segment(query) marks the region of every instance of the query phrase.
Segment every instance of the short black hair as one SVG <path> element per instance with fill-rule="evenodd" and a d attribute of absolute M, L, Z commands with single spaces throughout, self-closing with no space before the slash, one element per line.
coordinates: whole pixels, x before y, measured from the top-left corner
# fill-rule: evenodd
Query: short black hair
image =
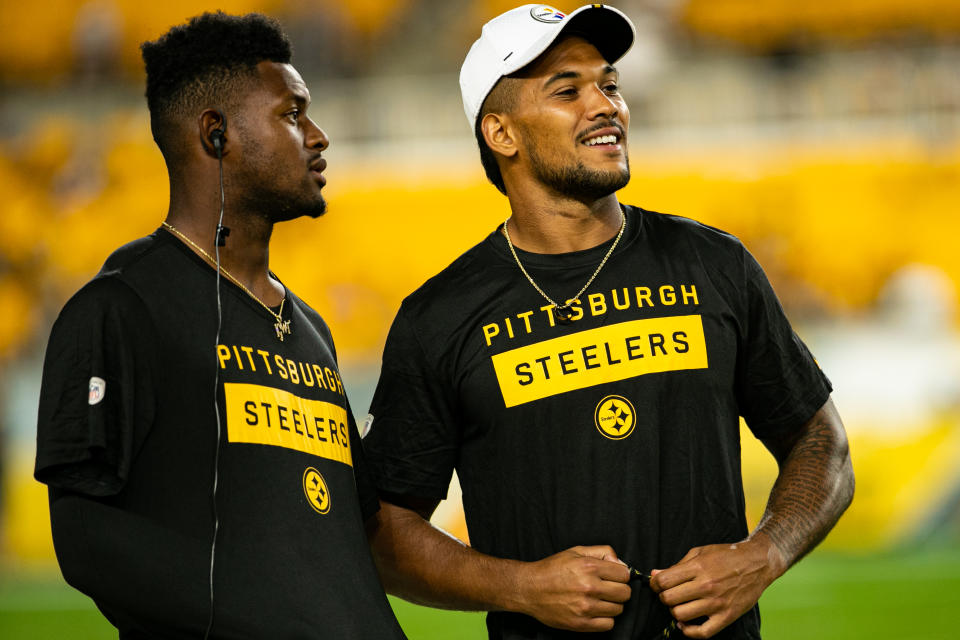
<path fill-rule="evenodd" d="M 174 27 L 155 41 L 144 42 L 140 47 L 146 70 L 146 96 L 151 119 L 151 132 L 165 158 L 172 150 L 170 135 L 184 117 L 195 115 L 204 108 L 221 108 L 234 104 L 243 81 L 256 75 L 256 65 L 264 61 L 289 63 L 292 57 L 292 45 L 277 21 L 258 13 L 235 16 L 218 11 L 193 17 L 185 24 Z"/>
<path fill-rule="evenodd" d="M 479 113 L 475 121 L 474 131 L 480 154 L 481 163 L 489 180 L 502 194 L 507 195 L 501 171 L 494 153 L 486 143 L 481 127 L 482 120 L 488 113 L 508 113 L 516 107 L 519 88 L 516 82 L 512 82 L 514 76 L 504 76 L 496 83 L 482 103 Z"/>

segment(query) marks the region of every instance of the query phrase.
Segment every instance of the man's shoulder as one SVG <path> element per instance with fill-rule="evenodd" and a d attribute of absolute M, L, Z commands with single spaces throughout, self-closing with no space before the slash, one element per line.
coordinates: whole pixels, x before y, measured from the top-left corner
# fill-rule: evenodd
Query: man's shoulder
<path fill-rule="evenodd" d="M 452 309 L 459 307 L 461 302 L 477 299 L 478 292 L 489 280 L 488 269 L 496 259 L 490 245 L 493 233 L 463 253 L 445 268 L 430 278 L 404 299 L 401 309 L 406 313 L 417 315 L 425 313 L 446 313 Z M 444 303 L 438 306 L 438 302 Z"/>
<path fill-rule="evenodd" d="M 679 215 L 648 210 L 636 206 L 630 208 L 642 215 L 644 225 L 648 231 L 659 233 L 674 234 L 693 238 L 697 237 L 726 244 L 735 245 L 741 244 L 740 240 L 732 233 L 692 218 Z"/>
<path fill-rule="evenodd" d="M 58 327 L 96 324 L 107 317 L 144 319 L 146 312 L 146 306 L 136 291 L 115 272 L 101 272 L 88 282 L 68 299 L 57 318 L 54 329 Z"/>
<path fill-rule="evenodd" d="M 128 272 L 141 268 L 151 268 L 144 264 L 145 260 L 164 244 L 157 232 L 147 236 L 136 239 L 118 248 L 108 256 L 97 276 L 103 276 L 108 275 L 121 276 Z"/>
<path fill-rule="evenodd" d="M 135 288 L 131 285 L 129 276 L 133 273 L 155 269 L 155 265 L 145 264 L 146 258 L 161 244 L 154 234 L 135 240 L 120 247 L 110 254 L 97 274 L 69 298 L 60 314 L 60 318 L 80 317 L 90 314 L 102 314 L 105 310 L 142 309 L 142 301 Z"/>
<path fill-rule="evenodd" d="M 643 231 L 650 243 L 659 250 L 671 253 L 678 252 L 682 254 L 692 250 L 700 254 L 708 253 L 720 257 L 740 259 L 746 250 L 739 237 L 729 232 L 691 218 L 678 215 L 646 210 L 635 207 L 630 207 L 638 214 L 637 218 L 642 220 Z"/>

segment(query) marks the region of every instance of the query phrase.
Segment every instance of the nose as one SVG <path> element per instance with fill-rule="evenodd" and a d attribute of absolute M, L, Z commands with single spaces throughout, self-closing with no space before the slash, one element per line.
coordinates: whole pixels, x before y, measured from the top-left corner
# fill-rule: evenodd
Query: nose
<path fill-rule="evenodd" d="M 616 119 L 620 112 L 620 101 L 619 94 L 611 95 L 605 92 L 601 86 L 593 85 L 591 92 L 591 101 L 589 105 L 589 117 L 592 119 L 599 118 Z"/>
<path fill-rule="evenodd" d="M 329 145 L 330 141 L 326 134 L 310 117 L 306 118 L 305 146 L 312 149 L 325 150 Z"/>

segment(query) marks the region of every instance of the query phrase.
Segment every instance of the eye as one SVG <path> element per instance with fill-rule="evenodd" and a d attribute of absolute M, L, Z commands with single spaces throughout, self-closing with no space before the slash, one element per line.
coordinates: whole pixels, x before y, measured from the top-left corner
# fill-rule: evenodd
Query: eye
<path fill-rule="evenodd" d="M 294 122 L 298 122 L 301 112 L 299 108 L 295 108 L 285 114 L 285 117 L 290 118 Z"/>
<path fill-rule="evenodd" d="M 615 82 L 609 82 L 603 86 L 603 90 L 610 94 L 614 94 L 619 93 L 619 89 L 620 89 L 619 85 Z"/>
<path fill-rule="evenodd" d="M 556 91 L 554 95 L 559 97 L 566 98 L 571 98 L 576 97 L 578 92 L 575 87 L 568 87 Z"/>

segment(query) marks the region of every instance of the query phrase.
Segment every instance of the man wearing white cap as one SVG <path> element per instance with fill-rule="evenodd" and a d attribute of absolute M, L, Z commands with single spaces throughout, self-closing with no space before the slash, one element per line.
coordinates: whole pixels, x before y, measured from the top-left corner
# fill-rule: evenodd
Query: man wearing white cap
<path fill-rule="evenodd" d="M 601 5 L 587 5 L 567 15 L 545 5 L 525 5 L 489 21 L 462 64 L 461 86 L 466 116 L 474 128 L 487 176 L 509 199 L 512 215 L 490 235 L 405 300 L 390 331 L 364 443 L 384 501 L 371 540 L 388 591 L 432 606 L 487 610 L 490 638 L 565 638 L 561 630 L 606 631 L 609 638 L 760 638 L 757 600 L 765 588 L 824 537 L 852 499 L 853 477 L 844 429 L 830 398 L 831 385 L 794 332 L 759 265 L 735 237 L 690 220 L 619 204 L 615 192 L 628 183 L 627 111 L 614 64 L 632 45 L 635 30 L 621 11 Z M 740 470 L 739 417 L 778 459 L 780 472 L 760 524 L 748 533 Z M 472 548 L 461 545 L 427 523 L 457 469 Z"/>

